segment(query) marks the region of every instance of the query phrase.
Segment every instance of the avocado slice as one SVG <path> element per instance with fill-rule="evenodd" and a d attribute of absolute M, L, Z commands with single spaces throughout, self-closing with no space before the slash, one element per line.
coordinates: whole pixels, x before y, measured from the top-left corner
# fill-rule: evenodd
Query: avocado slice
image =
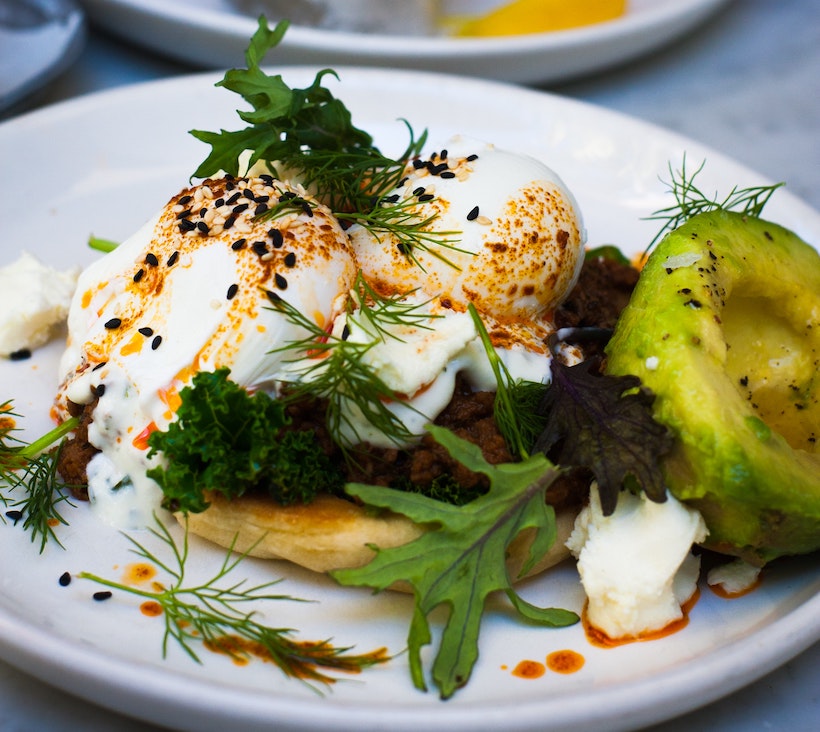
<path fill-rule="evenodd" d="M 676 434 L 675 446 L 663 465 L 669 492 L 701 512 L 710 531 L 706 546 L 761 565 L 780 555 L 807 553 L 820 548 L 820 254 L 792 232 L 775 224 L 738 213 L 718 210 L 694 216 L 664 239 L 648 258 L 630 302 L 620 317 L 607 350 L 607 372 L 616 375 L 635 374 L 655 393 L 654 416 Z"/>

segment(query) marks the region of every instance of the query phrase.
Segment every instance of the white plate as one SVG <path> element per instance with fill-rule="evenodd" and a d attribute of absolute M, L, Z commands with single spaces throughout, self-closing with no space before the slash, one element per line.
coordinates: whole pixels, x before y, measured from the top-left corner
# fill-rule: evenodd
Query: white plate
<path fill-rule="evenodd" d="M 630 0 L 627 13 L 621 18 L 608 22 L 566 31 L 511 37 L 485 38 L 404 37 L 350 33 L 293 26 L 280 47 L 269 55 L 269 63 L 332 65 L 369 65 L 451 72 L 520 83 L 542 83 L 577 76 L 631 59 L 663 46 L 698 25 L 727 0 Z M 113 33 L 166 56 L 208 68 L 222 68 L 242 64 L 247 41 L 256 27 L 256 19 L 239 14 L 228 0 L 81 0 L 91 20 Z"/>
<path fill-rule="evenodd" d="M 480 639 L 481 656 L 469 685 L 447 703 L 412 688 L 403 654 L 389 664 L 341 681 L 321 697 L 260 661 L 241 668 L 204 650 L 202 666 L 195 664 L 172 645 L 167 660 L 161 658 L 161 621 L 140 615 L 136 601 L 122 594 L 102 604 L 89 599 L 98 586 L 77 578 L 66 588 L 56 581 L 63 572 L 90 571 L 117 580 L 132 558 L 123 535 L 95 522 L 81 504 L 64 512 L 71 526 L 57 529 L 66 550 L 50 544 L 42 557 L 19 526 L 0 526 L 0 556 L 5 557 L 0 596 L 0 655 L 38 677 L 92 701 L 164 725 L 187 729 L 393 730 L 512 730 L 615 729 L 646 725 L 703 705 L 762 676 L 820 638 L 820 577 L 814 560 L 797 558 L 772 569 L 757 592 L 728 602 L 705 589 L 687 628 L 665 639 L 604 650 L 589 645 L 579 627 L 556 630 L 537 629 L 515 620 L 500 599 L 488 610 Z M 209 74 L 116 90 L 41 110 L 0 126 L 0 154 L 6 174 L 1 178 L 3 265 L 25 247 L 61 267 L 88 262 L 95 256 L 84 245 L 90 233 L 117 240 L 128 235 L 185 183 L 208 149 L 185 132 L 190 129 L 237 129 L 235 96 L 212 86 L 217 77 Z M 579 199 L 592 244 L 613 242 L 631 251 L 641 250 L 656 228 L 642 218 L 670 201 L 661 177 L 687 153 L 689 161 L 707 160 L 701 187 L 726 193 L 731 186 L 763 183 L 760 177 L 708 149 L 649 125 L 581 103 L 489 82 L 408 72 L 340 69 L 341 81 L 332 85 L 360 125 L 371 131 L 386 152 L 398 153 L 406 143 L 401 117 L 430 130 L 432 150 L 454 133 L 463 132 L 541 157 L 562 175 Z M 337 588 L 328 580 L 276 563 L 246 561 L 237 572 L 253 581 L 284 576 L 280 591 L 319 602 L 304 604 L 280 602 L 263 608 L 268 624 L 296 628 L 304 640 L 328 638 L 365 652 L 384 645 L 394 653 L 403 649 L 411 610 L 409 598 Z M 13 396 L 31 435 L 46 430 L 60 344 L 52 344 L 29 361 L 0 363 L 1 400 Z M 580 610 L 583 598 L 574 568 L 568 564 L 526 585 L 524 595 L 533 602 Z M 509 672 L 522 659 L 540 660 L 557 649 L 574 649 L 587 659 L 583 670 L 568 676 L 551 673 L 537 680 L 518 679 Z M 810 241 L 820 241 L 820 214 L 781 191 L 766 209 L 769 217 L 789 225 Z M 191 573 L 212 572 L 222 554 L 195 541 Z M 285 78 L 293 86 L 307 86 L 314 72 L 294 67 Z"/>

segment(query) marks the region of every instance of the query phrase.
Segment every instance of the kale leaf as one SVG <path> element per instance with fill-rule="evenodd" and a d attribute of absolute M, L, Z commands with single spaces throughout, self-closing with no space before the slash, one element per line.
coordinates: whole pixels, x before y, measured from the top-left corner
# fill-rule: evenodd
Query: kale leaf
<path fill-rule="evenodd" d="M 580 467 L 590 469 L 597 480 L 604 515 L 611 515 L 615 508 L 618 494 L 627 479 L 634 479 L 650 499 L 657 502 L 666 501 L 666 491 L 659 459 L 671 449 L 674 439 L 670 431 L 652 418 L 651 406 L 655 397 L 649 390 L 640 387 L 640 379 L 634 376 L 600 375 L 591 371 L 595 364 L 594 359 L 567 367 L 557 359 L 552 359 L 552 384 L 545 394 L 540 409 L 547 419 L 546 427 L 537 440 L 534 449 L 548 455 L 557 463 L 566 468 Z"/>
<path fill-rule="evenodd" d="M 347 492 L 367 504 L 398 512 L 431 529 L 407 545 L 378 551 L 374 559 L 364 567 L 333 572 L 333 577 L 343 585 L 368 586 L 380 591 L 398 582 L 409 583 L 414 588 L 415 608 L 407 638 L 411 676 L 417 688 L 427 690 L 421 659 L 421 648 L 432 641 L 428 616 L 440 605 L 450 609 L 432 670 L 433 680 L 445 700 L 467 683 L 478 656 L 479 628 L 486 600 L 492 591 L 505 591 L 516 610 L 528 619 L 552 627 L 577 623 L 578 615 L 567 610 L 538 608 L 522 600 L 514 591 L 506 562 L 507 547 L 525 529 L 534 535 L 528 559 L 521 571 L 522 575 L 547 552 L 556 539 L 555 512 L 545 501 L 545 491 L 561 472 L 540 454 L 516 463 L 492 465 L 485 460 L 479 447 L 438 426 L 428 427 L 435 439 L 465 466 L 490 478 L 490 491 L 459 508 L 416 494 L 405 493 L 383 487 L 354 484 L 346 486 Z"/>
<path fill-rule="evenodd" d="M 199 513 L 208 507 L 207 492 L 217 492 L 229 498 L 241 496 L 250 490 L 265 491 L 281 504 L 310 501 L 318 492 L 338 492 L 344 481 L 338 467 L 318 448 L 312 432 L 283 430 L 289 421 L 282 403 L 261 391 L 252 395 L 229 379 L 227 368 L 212 372 L 199 372 L 190 386 L 183 388 L 177 418 L 164 432 L 156 431 L 149 436 L 150 456 L 161 452 L 165 465 L 150 469 L 147 474 L 159 484 L 164 493 L 163 506 L 174 511 Z"/>

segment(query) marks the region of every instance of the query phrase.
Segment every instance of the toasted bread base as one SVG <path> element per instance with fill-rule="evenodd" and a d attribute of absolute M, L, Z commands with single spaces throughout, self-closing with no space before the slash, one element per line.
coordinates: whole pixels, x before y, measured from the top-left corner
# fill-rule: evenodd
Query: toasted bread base
<path fill-rule="evenodd" d="M 376 555 L 370 545 L 385 549 L 400 546 L 415 540 L 425 532 L 425 528 L 398 514 L 386 511 L 376 511 L 330 495 L 321 495 L 308 505 L 299 504 L 283 506 L 263 497 L 249 496 L 228 500 L 218 495 L 210 495 L 210 507 L 204 512 L 187 515 L 188 531 L 219 545 L 263 559 L 283 559 L 317 572 L 364 566 Z M 564 509 L 556 513 L 557 537 L 552 547 L 526 575 L 533 576 L 569 557 L 565 542 L 572 530 L 577 511 Z M 507 562 L 511 577 L 517 578 L 527 558 L 532 536 L 531 529 L 521 533 L 509 546 Z"/>

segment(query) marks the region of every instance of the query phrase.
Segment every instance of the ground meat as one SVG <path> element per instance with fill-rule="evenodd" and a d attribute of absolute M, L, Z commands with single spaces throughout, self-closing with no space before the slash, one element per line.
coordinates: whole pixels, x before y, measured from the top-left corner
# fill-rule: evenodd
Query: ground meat
<path fill-rule="evenodd" d="M 74 416 L 79 416 L 79 424 L 72 437 L 64 442 L 59 453 L 57 464 L 58 473 L 75 498 L 82 500 L 88 500 L 86 467 L 91 458 L 99 451 L 88 442 L 88 427 L 92 419 L 92 413 L 96 404 L 95 400 L 89 404 L 82 406 L 69 403 L 70 413 Z"/>
<path fill-rule="evenodd" d="M 450 475 L 459 483 L 464 491 L 477 494 L 486 491 L 488 484 L 485 476 L 469 470 L 449 456 L 449 452 L 426 434 L 416 446 L 406 449 L 368 447 L 355 450 L 347 464 L 348 480 L 388 486 L 408 481 L 422 489 L 443 475 Z M 512 457 L 492 417 L 494 394 L 490 392 L 472 392 L 462 379 L 458 378 L 453 399 L 436 420 L 436 424 L 449 428 L 458 436 L 481 447 L 486 460 L 492 464 L 511 461 Z"/>
<path fill-rule="evenodd" d="M 555 325 L 560 328 L 567 327 L 588 327 L 613 328 L 620 313 L 628 302 L 637 281 L 639 273 L 634 267 L 603 257 L 594 257 L 584 262 L 578 282 L 564 303 L 555 312 Z"/>

